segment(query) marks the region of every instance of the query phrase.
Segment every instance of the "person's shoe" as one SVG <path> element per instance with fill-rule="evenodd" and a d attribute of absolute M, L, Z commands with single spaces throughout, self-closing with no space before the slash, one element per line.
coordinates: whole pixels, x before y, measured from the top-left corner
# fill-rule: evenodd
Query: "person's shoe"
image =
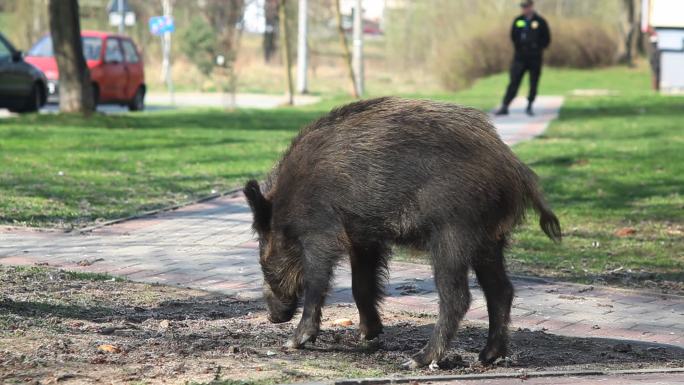
<path fill-rule="evenodd" d="M 529 116 L 533 116 L 535 115 L 532 108 L 532 107 L 531 103 L 526 109 L 526 114 Z"/>
<path fill-rule="evenodd" d="M 509 114 L 508 108 L 504 106 L 503 105 L 500 109 L 495 112 L 495 116 L 505 116 Z"/>

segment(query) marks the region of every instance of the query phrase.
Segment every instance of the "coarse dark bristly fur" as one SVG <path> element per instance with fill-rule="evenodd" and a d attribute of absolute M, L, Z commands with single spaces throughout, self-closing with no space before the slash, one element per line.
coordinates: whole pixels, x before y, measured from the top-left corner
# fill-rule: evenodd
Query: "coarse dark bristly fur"
<path fill-rule="evenodd" d="M 429 252 L 440 300 L 439 317 L 429 342 L 405 365 L 412 367 L 435 365 L 443 357 L 450 341 L 469 306 L 468 270 L 472 267 L 485 294 L 489 315 L 489 334 L 487 344 L 480 354 L 480 361 L 491 362 L 507 354 L 509 322 L 513 288 L 505 270 L 503 253 L 508 236 L 531 206 L 540 216 L 540 227 L 552 240 L 561 241 L 561 230 L 558 220 L 545 201 L 533 172 L 503 143 L 486 115 L 475 109 L 446 103 L 385 97 L 357 102 L 338 108 L 301 130 L 266 182 L 263 191 L 255 180 L 249 181 L 243 189 L 254 215 L 253 226 L 259 237 L 260 261 L 265 278 L 264 295 L 272 322 L 289 322 L 301 301 L 303 305 L 302 318 L 287 345 L 295 348 L 315 339 L 320 327 L 321 311 L 336 264 L 347 255 L 351 260 L 353 295 L 360 314 L 360 334 L 362 339 L 374 339 L 383 331 L 378 306 L 383 297 L 391 244 L 408 245 Z"/>

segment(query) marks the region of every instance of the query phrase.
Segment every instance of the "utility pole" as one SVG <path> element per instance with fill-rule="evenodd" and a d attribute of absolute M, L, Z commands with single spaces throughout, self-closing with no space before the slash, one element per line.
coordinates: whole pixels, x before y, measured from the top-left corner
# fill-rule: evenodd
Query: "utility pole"
<path fill-rule="evenodd" d="M 297 60 L 297 90 L 300 94 L 304 94 L 308 93 L 308 83 L 307 79 L 308 67 L 308 52 L 307 41 L 308 33 L 307 0 L 299 0 L 298 15 L 298 37 Z"/>
<path fill-rule="evenodd" d="M 359 95 L 362 96 L 364 92 L 364 76 L 363 53 L 363 24 L 362 15 L 363 11 L 362 6 L 362 0 L 356 0 L 356 4 L 353 10 L 353 56 L 352 60 L 354 73 L 356 77 L 356 89 Z"/>
<path fill-rule="evenodd" d="M 169 93 L 171 105 L 175 104 L 173 84 L 171 73 L 171 60 L 170 56 L 171 50 L 171 31 L 167 31 L 163 33 L 162 40 L 162 47 L 163 55 L 161 76 L 167 87 Z M 172 9 L 171 0 L 162 0 L 163 15 L 167 17 L 172 17 Z"/>
<path fill-rule="evenodd" d="M 120 18 L 118 26 L 118 30 L 119 34 L 124 34 L 125 28 L 125 17 L 124 0 L 117 0 L 117 4 L 119 13 L 120 14 Z"/>
<path fill-rule="evenodd" d="M 280 0 L 279 7 L 279 18 L 282 52 L 283 55 L 286 73 L 287 87 L 287 105 L 294 105 L 294 86 L 292 77 L 291 66 L 292 66 L 291 59 L 289 29 L 286 9 L 288 0 Z"/>

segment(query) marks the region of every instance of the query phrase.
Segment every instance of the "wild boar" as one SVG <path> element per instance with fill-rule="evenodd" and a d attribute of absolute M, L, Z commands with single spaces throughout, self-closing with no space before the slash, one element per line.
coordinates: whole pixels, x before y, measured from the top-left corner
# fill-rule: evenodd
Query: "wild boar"
<path fill-rule="evenodd" d="M 538 185 L 536 175 L 503 143 L 486 115 L 476 109 L 440 102 L 385 97 L 352 103 L 332 111 L 301 130 L 261 188 L 255 179 L 247 182 L 244 192 L 253 213 L 253 228 L 258 235 L 261 265 L 265 279 L 264 296 L 272 322 L 286 322 L 292 318 L 301 300 L 303 307 L 301 320 L 287 346 L 297 348 L 309 341 L 314 342 L 320 329 L 321 310 L 337 263 L 349 255 L 352 273 L 352 291 L 360 316 L 360 338 L 374 340 L 383 330 L 378 308 L 383 297 L 391 245 L 407 245 L 429 253 L 439 297 L 439 316 L 429 342 L 404 365 L 408 367 L 435 366 L 443 356 L 470 303 L 468 272 L 473 269 L 486 297 L 489 316 L 489 334 L 486 346 L 478 357 L 487 364 L 507 354 L 509 321 L 513 290 L 505 269 L 503 252 L 510 234 L 530 206 L 540 215 L 540 227 L 552 240 L 561 241 L 560 222 L 546 203 Z"/>

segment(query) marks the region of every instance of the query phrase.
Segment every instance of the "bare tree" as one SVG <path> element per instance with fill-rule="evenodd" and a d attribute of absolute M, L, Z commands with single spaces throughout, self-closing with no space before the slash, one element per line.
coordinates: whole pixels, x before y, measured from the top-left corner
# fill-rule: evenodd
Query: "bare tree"
<path fill-rule="evenodd" d="M 216 47 L 212 50 L 212 54 L 218 59 L 215 75 L 223 78 L 221 87 L 224 92 L 228 91 L 231 97 L 230 106 L 235 107 L 235 95 L 237 87 L 237 75 L 235 68 L 243 28 L 242 27 L 245 5 L 245 0 L 204 0 L 202 10 L 206 19 L 216 35 Z"/>
<path fill-rule="evenodd" d="M 78 112 L 88 115 L 94 110 L 95 106 L 89 70 L 84 60 L 80 28 L 79 9 L 78 0 L 49 0 L 50 28 L 54 52 L 60 77 L 59 107 L 61 112 Z"/>
<path fill-rule="evenodd" d="M 352 63 L 351 54 L 348 46 L 345 32 L 343 27 L 341 10 L 340 5 L 340 0 L 335 0 L 334 4 L 335 8 L 335 12 L 337 24 L 338 34 L 341 46 L 343 50 L 343 56 L 348 72 L 352 86 L 352 93 L 355 99 L 360 97 L 359 91 L 356 84 L 355 75 Z"/>
<path fill-rule="evenodd" d="M 622 54 L 620 58 L 620 62 L 630 65 L 630 66 L 634 65 L 634 57 L 637 51 L 637 44 L 639 39 L 640 21 L 640 7 L 637 0 L 623 0 L 621 28 L 623 33 L 623 43 Z"/>
<path fill-rule="evenodd" d="M 263 47 L 264 59 L 268 64 L 276 50 L 277 34 L 279 21 L 278 20 L 278 0 L 265 0 L 264 3 L 265 27 L 263 38 Z"/>
<path fill-rule="evenodd" d="M 287 105 L 294 105 L 294 87 L 291 66 L 292 68 L 292 62 L 289 31 L 288 20 L 287 14 L 288 13 L 286 8 L 288 3 L 287 0 L 281 0 L 279 6 L 280 31 L 281 37 L 281 45 L 283 48 L 283 53 L 288 91 L 288 98 Z"/>

